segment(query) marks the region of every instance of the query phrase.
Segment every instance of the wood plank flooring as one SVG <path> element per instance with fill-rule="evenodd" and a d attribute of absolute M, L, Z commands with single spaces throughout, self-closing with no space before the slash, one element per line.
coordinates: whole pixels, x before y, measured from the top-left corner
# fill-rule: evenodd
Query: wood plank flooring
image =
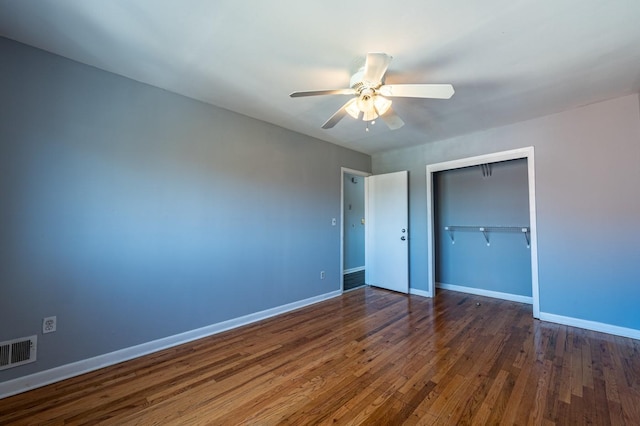
<path fill-rule="evenodd" d="M 571 424 L 640 425 L 640 341 L 532 320 L 531 306 L 441 290 L 435 300 L 365 287 L 331 300 L 284 315 L 11 397 L 0 400 L 0 424 L 37 425 L 87 424 L 139 425 L 338 424 L 396 425 L 499 424 L 567 425 Z"/>

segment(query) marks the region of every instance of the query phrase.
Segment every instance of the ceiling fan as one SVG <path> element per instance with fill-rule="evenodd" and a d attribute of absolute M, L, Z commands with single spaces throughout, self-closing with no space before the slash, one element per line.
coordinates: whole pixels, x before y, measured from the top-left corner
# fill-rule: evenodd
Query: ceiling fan
<path fill-rule="evenodd" d="M 290 97 L 299 97 L 325 95 L 350 95 L 355 96 L 347 102 L 323 124 L 321 128 L 328 129 L 333 127 L 348 114 L 354 118 L 373 123 L 379 116 L 392 131 L 401 127 L 405 124 L 391 107 L 392 101 L 386 98 L 401 97 L 447 99 L 453 97 L 454 91 L 452 84 L 402 84 L 384 85 L 384 76 L 392 57 L 384 53 L 368 53 L 364 65 L 350 78 L 350 88 L 329 90 L 299 91 L 291 93 Z"/>

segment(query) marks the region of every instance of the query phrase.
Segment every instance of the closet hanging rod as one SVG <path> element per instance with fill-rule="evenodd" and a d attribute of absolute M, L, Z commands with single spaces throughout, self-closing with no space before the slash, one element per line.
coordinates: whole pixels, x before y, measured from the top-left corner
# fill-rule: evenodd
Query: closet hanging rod
<path fill-rule="evenodd" d="M 445 226 L 445 230 L 449 232 L 449 235 L 453 244 L 455 244 L 454 231 L 461 231 L 482 232 L 487 243 L 487 246 L 490 246 L 489 232 L 512 232 L 524 234 L 527 244 L 527 248 L 530 248 L 530 227 L 526 226 L 480 226 L 458 225 Z"/>

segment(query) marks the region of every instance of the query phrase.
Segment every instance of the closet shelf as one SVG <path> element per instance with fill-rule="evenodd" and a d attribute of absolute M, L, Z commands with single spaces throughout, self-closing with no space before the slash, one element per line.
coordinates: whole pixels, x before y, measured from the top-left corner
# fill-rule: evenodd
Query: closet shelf
<path fill-rule="evenodd" d="M 448 231 L 452 244 L 455 244 L 454 231 L 477 232 L 482 232 L 487 243 L 487 246 L 490 246 L 489 232 L 503 232 L 522 233 L 525 237 L 527 245 L 527 248 L 530 248 L 530 227 L 516 226 L 478 226 L 456 225 L 445 226 L 445 230 Z"/>

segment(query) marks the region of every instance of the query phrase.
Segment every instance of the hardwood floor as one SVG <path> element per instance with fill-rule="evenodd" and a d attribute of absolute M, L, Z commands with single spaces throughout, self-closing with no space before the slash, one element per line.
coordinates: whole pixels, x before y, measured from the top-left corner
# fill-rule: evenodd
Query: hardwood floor
<path fill-rule="evenodd" d="M 331 300 L 278 317 L 11 397 L 0 400 L 0 424 L 217 424 L 381 424 L 439 424 L 556 424 L 639 425 L 640 421 L 640 341 L 533 320 L 529 305 L 440 290 L 435 300 L 365 287 Z"/>

